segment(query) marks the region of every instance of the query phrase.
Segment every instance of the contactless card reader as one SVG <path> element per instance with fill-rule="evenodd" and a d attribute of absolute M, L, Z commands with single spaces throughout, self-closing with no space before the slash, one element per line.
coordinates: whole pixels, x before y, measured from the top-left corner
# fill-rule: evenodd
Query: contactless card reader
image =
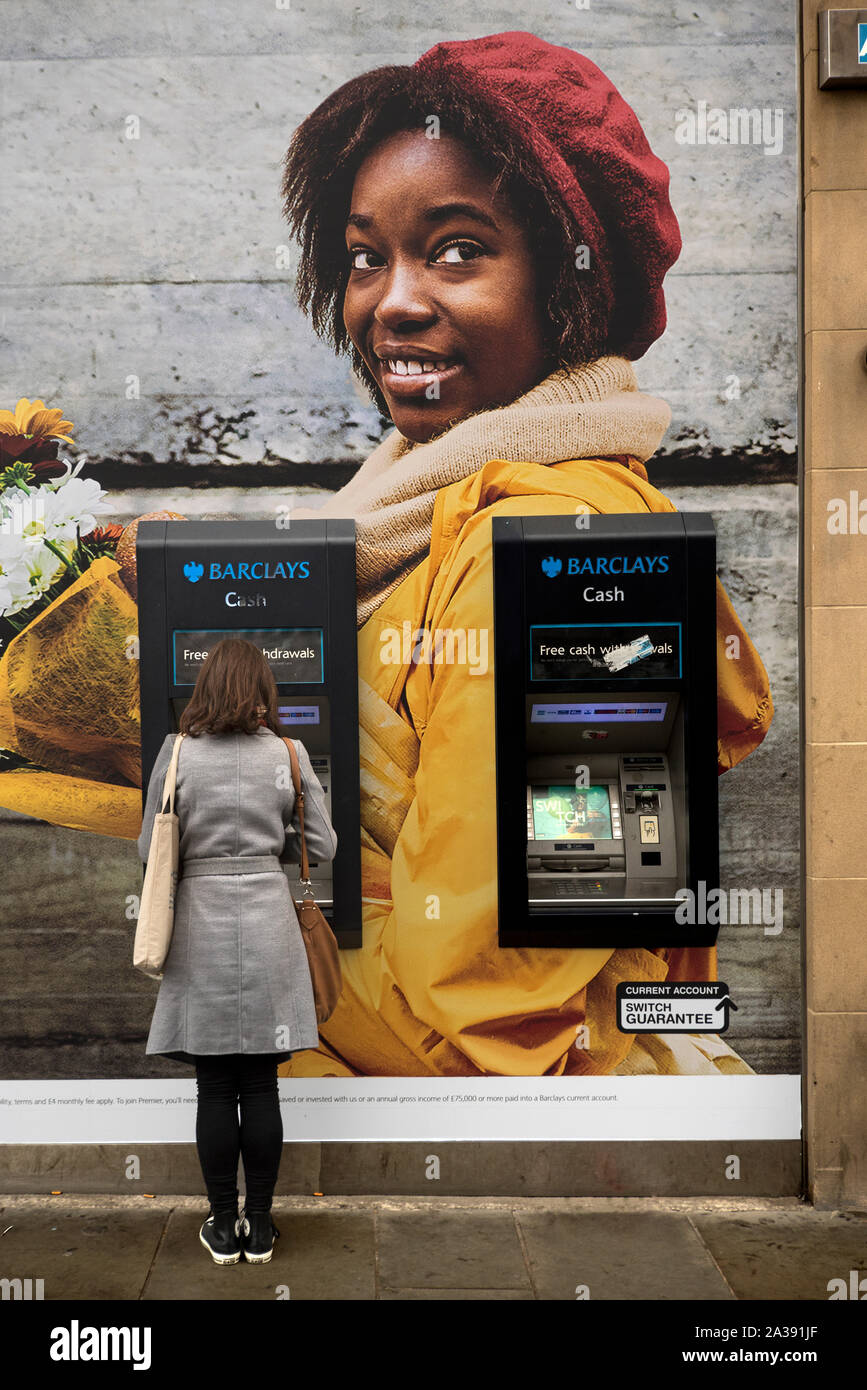
<path fill-rule="evenodd" d="M 688 890 L 718 885 L 716 621 L 715 534 L 712 519 L 702 513 L 562 517 L 497 517 L 493 519 L 499 936 L 501 946 L 703 946 L 716 941 L 716 926 L 685 926 L 674 917 Z"/>
<path fill-rule="evenodd" d="M 310 877 L 317 901 L 343 948 L 362 945 L 361 928 L 355 530 L 352 520 L 294 520 L 287 529 L 268 521 L 141 521 L 137 534 L 137 554 L 143 791 L 145 797 L 150 771 L 166 733 L 175 731 L 209 649 L 223 637 L 242 636 L 261 648 L 276 680 L 281 733 L 302 740 L 321 785 L 339 843 L 334 862 L 310 863 Z M 287 863 L 285 871 L 294 895 L 300 897 L 298 865 Z"/>

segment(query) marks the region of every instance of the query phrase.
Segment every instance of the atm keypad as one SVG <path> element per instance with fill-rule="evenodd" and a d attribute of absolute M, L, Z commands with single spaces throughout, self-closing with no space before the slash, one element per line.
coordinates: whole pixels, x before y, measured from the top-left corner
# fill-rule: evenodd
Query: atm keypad
<path fill-rule="evenodd" d="M 533 884 L 539 898 L 577 898 L 588 897 L 595 892 L 604 892 L 603 885 L 597 878 L 588 883 L 582 878 L 573 877 L 569 878 L 548 878 L 538 885 Z"/>
<path fill-rule="evenodd" d="M 569 878 L 551 878 L 539 881 L 533 880 L 530 897 L 539 900 L 561 898 L 572 900 L 576 898 L 592 896 L 604 896 L 610 891 L 608 886 L 598 879 L 589 880 L 573 876 Z"/>

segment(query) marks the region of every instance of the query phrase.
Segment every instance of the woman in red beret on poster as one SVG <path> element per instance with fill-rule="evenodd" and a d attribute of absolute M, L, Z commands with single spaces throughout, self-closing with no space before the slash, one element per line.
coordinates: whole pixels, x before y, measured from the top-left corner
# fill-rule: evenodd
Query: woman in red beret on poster
<path fill-rule="evenodd" d="M 497 933 L 493 676 L 490 668 L 389 657 L 388 634 L 440 628 L 492 633 L 492 516 L 671 511 L 675 507 L 649 483 L 645 467 L 671 423 L 668 404 L 639 390 L 634 365 L 666 327 L 663 278 L 682 248 L 665 164 L 654 155 L 631 108 L 593 61 L 524 32 L 438 44 L 411 66 L 384 67 L 355 78 L 326 99 L 296 131 L 285 160 L 285 214 L 301 241 L 298 298 L 395 425 L 347 485 L 310 516 L 353 516 L 357 527 L 364 947 L 343 955 L 344 991 L 317 1049 L 297 1053 L 279 1069 L 283 1075 L 521 1075 L 751 1072 L 717 1035 L 624 1035 L 615 1026 L 614 998 L 618 980 L 716 979 L 716 949 L 499 949 Z M 719 662 L 719 771 L 731 768 L 762 742 L 773 711 L 765 668 L 718 583 L 718 643 L 739 636 L 741 660 Z"/>

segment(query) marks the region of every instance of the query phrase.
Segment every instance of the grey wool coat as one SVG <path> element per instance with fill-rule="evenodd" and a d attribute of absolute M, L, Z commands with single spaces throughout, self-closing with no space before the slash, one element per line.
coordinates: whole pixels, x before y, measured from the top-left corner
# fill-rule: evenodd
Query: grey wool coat
<path fill-rule="evenodd" d="M 274 857 L 289 863 L 300 862 L 300 839 L 289 755 L 283 740 L 265 726 L 252 733 L 188 735 L 180 742 L 175 807 L 179 822 L 180 869 L 175 901 L 173 932 L 145 1051 L 195 1066 L 195 1056 L 240 1053 L 274 1054 L 276 1060 L 286 1060 L 294 1051 L 317 1047 L 319 1039 L 311 977 L 289 880 Z M 310 861 L 330 861 L 338 842 L 328 816 L 324 794 L 302 742 L 296 740 L 305 804 L 305 835 Z M 176 735 L 168 734 L 158 754 L 150 778 L 137 851 L 145 863 Z M 257 872 L 240 872 L 236 859 L 259 859 Z M 186 877 L 184 867 L 211 860 Z M 212 861 L 227 856 L 227 873 Z"/>

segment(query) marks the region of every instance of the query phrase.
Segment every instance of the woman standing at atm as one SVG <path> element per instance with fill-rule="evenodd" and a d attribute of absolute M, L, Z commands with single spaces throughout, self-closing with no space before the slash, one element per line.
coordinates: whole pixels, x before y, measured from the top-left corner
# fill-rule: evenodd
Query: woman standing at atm
<path fill-rule="evenodd" d="M 297 285 L 301 305 L 339 352 L 349 351 L 356 373 L 395 426 L 346 486 L 312 516 L 352 516 L 357 530 L 365 946 L 343 956 L 344 992 L 315 1052 L 300 1053 L 280 1069 L 289 1075 L 525 1075 L 628 1072 L 750 1072 L 729 1046 L 712 1035 L 634 1036 L 617 1031 L 613 1004 L 618 980 L 716 979 L 716 950 L 499 949 L 497 933 L 493 679 L 491 671 L 389 655 L 402 633 L 492 631 L 491 519 L 494 515 L 674 511 L 673 504 L 649 483 L 645 467 L 671 422 L 667 403 L 639 391 L 633 366 L 666 327 L 662 280 L 682 247 L 665 165 L 653 154 L 633 112 L 599 68 L 577 52 L 516 32 L 436 45 L 411 66 L 382 68 L 351 80 L 323 102 L 296 132 L 284 163 L 285 213 L 302 246 Z M 759 746 L 774 710 L 763 664 L 718 583 L 719 771 L 729 769 Z M 724 660 L 723 642 L 739 637 L 740 660 Z"/>
<path fill-rule="evenodd" d="M 173 933 L 145 1050 L 195 1067 L 198 1093 L 196 1143 L 212 1210 L 199 1235 L 216 1263 L 267 1262 L 279 1233 L 269 1214 L 283 1149 L 276 1066 L 298 1050 L 317 1046 L 318 1032 L 314 997 L 305 948 L 288 882 L 280 863 L 299 860 L 298 812 L 288 752 L 280 732 L 275 679 L 261 649 L 241 637 L 217 641 L 203 662 L 190 700 L 180 717 L 181 743 L 177 767 L 176 807 L 179 823 L 181 871 L 175 902 Z M 337 846 L 321 787 L 302 742 L 295 740 L 305 811 L 305 839 L 311 860 L 331 861 Z M 176 735 L 168 734 L 152 769 L 138 849 L 145 862 Z M 243 1156 L 246 1190 L 244 1212 L 238 1217 L 238 1156 Z"/>

